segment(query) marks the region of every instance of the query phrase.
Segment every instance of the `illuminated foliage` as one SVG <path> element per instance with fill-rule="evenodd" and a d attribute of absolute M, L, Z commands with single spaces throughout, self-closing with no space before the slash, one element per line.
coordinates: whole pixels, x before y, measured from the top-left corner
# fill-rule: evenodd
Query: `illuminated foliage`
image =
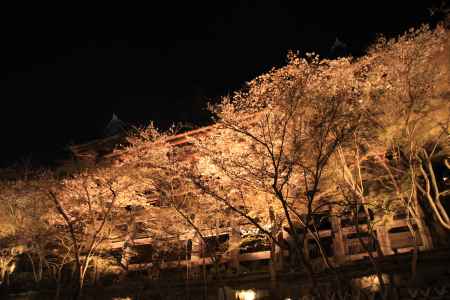
<path fill-rule="evenodd" d="M 152 258 L 166 261 L 173 256 L 182 257 L 172 252 L 174 243 L 181 246 L 188 239 L 207 248 L 210 237 L 224 228 L 233 228 L 245 237 L 241 245 L 229 240 L 228 252 L 239 249 L 246 251 L 259 241 L 265 248 L 273 252 L 274 246 L 283 247 L 277 236 L 284 230 L 290 232 L 289 249 L 297 257 L 293 264 L 303 264 L 312 273 L 304 248 L 305 236 L 311 235 L 325 264 L 329 262 L 318 235 L 321 219 L 338 214 L 359 215 L 359 206 L 386 221 L 397 213 L 406 211 L 410 219 L 410 227 L 425 228 L 421 220 L 425 216 L 440 237 L 450 225 L 444 200 L 449 200 L 449 185 L 444 178 L 449 172 L 450 158 L 449 133 L 450 105 L 448 32 L 439 27 L 434 30 L 423 27 L 409 32 L 394 40 L 379 39 L 364 57 L 325 60 L 312 53 L 302 57 L 289 53 L 287 65 L 264 74 L 247 83 L 246 87 L 211 107 L 216 119 L 216 124 L 200 134 L 185 137 L 185 142 L 177 144 L 174 130 L 159 132 L 152 124 L 128 137 L 129 146 L 114 151 L 104 163 L 60 177 L 51 172 L 43 172 L 26 178 L 0 182 L 0 243 L 5 250 L 0 268 L 2 278 L 14 259 L 21 253 L 28 253 L 36 283 L 46 276 L 60 281 L 63 268 L 76 265 L 80 290 L 85 276 L 94 270 L 110 270 L 112 251 L 118 258 L 115 263 L 126 274 L 137 240 L 145 240 L 152 244 Z M 220 261 L 220 256 L 230 254 L 210 251 L 216 262 Z"/>

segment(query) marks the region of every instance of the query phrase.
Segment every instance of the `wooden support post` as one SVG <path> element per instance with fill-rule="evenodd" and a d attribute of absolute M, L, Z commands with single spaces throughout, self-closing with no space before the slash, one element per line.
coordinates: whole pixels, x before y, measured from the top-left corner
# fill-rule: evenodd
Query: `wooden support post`
<path fill-rule="evenodd" d="M 377 238 L 380 248 L 384 255 L 391 255 L 395 253 L 392 250 L 388 231 L 391 225 L 392 221 L 389 221 L 377 219 L 377 216 L 375 216 L 375 223 L 381 224 L 377 226 L 376 225 L 375 231 L 376 229 Z M 378 216 L 378 218 L 383 218 L 383 216 Z"/>
<path fill-rule="evenodd" d="M 239 261 L 240 247 L 241 235 L 239 225 L 234 218 L 232 220 L 230 238 L 230 243 L 231 247 L 233 247 L 231 251 L 230 252 L 231 260 L 230 258 L 231 263 L 231 267 L 235 269 L 238 274 L 239 272 Z"/>
<path fill-rule="evenodd" d="M 332 228 L 332 234 L 334 250 L 335 257 L 337 265 L 341 265 L 345 263 L 346 259 L 345 248 L 345 242 L 343 232 L 341 225 L 340 219 L 341 218 L 337 217 L 338 213 L 335 208 L 331 207 L 332 214 L 331 218 Z"/>

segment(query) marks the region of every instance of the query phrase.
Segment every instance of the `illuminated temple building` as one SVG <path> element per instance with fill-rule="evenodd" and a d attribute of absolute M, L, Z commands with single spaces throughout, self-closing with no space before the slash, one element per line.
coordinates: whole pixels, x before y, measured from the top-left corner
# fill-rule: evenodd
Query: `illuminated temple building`
<path fill-rule="evenodd" d="M 418 267 L 418 287 L 411 296 L 409 289 L 402 289 L 398 297 L 402 299 L 424 299 L 418 293 L 424 293 L 428 284 L 432 284 L 433 288 L 427 292 L 434 297 L 428 299 L 448 299 L 449 292 L 439 290 L 445 288 L 450 281 L 450 251 L 448 241 L 442 238 L 442 229 L 436 224 L 427 224 L 423 218 L 412 224 L 412 231 L 408 224 L 407 214 L 401 212 L 386 219 L 373 213 L 370 209 L 366 211 L 360 210 L 358 218 L 359 224 L 355 226 L 353 217 L 333 214 L 334 206 L 327 205 L 313 215 L 324 253 L 322 254 L 312 236 L 308 235 L 305 240 L 304 246 L 307 259 L 311 261 L 320 281 L 325 284 L 333 273 L 325 267 L 322 256 L 325 255 L 332 268 L 340 271 L 363 287 L 370 287 L 374 282 L 374 271 L 367 252 L 370 251 L 383 269 L 383 275 L 394 275 L 385 281 L 400 285 L 405 283 L 411 270 L 415 246 L 419 252 Z M 252 299 L 269 299 L 267 288 L 274 269 L 286 295 L 301 293 L 302 285 L 297 285 L 299 279 L 306 275 L 289 269 L 290 255 L 287 244 L 292 242 L 288 227 L 284 227 L 278 237 L 280 244 L 287 247 L 272 246 L 267 237 L 245 219 L 233 224 L 220 224 L 214 229 L 205 230 L 203 242 L 194 230 L 174 239 L 171 247 L 164 252 L 164 258 L 156 262 L 153 240 L 145 234 L 145 230 L 139 231 L 139 214 L 145 214 L 145 209 L 134 207 L 136 217 L 133 225 L 137 230 L 129 247 L 129 255 L 121 258 L 130 270 L 138 271 L 157 265 L 159 270 L 156 276 L 168 276 L 180 281 L 181 287 L 185 279 L 200 283 L 205 272 L 211 272 L 218 267 L 225 275 L 226 286 L 236 287 L 226 292 L 235 293 L 239 289 L 256 288 L 260 296 Z M 92 161 L 93 156 L 97 164 L 114 162 L 115 157 L 111 145 L 120 138 L 115 136 L 81 145 L 70 148 L 79 162 Z M 190 139 L 215 131 L 215 125 L 171 136 L 168 141 L 171 146 L 186 150 L 180 159 L 191 159 L 195 157 Z M 129 223 L 118 226 L 114 237 L 110 241 L 111 252 L 120 252 L 124 247 Z M 374 224 L 373 230 L 382 253 L 377 253 L 374 240 L 369 238 L 367 223 Z M 153 204 L 164 209 L 164 204 L 155 197 Z M 230 245 L 240 245 L 237 249 L 229 249 Z M 331 288 L 329 292 L 330 297 L 336 296 Z M 214 275 L 210 275 L 210 279 L 214 281 Z M 216 254 L 217 262 L 211 253 Z M 376 288 L 372 292 L 377 293 Z"/>
<path fill-rule="evenodd" d="M 348 59 L 313 63 L 295 58 L 287 66 L 256 78 L 245 91 L 224 99 L 219 108 L 218 122 L 213 125 L 180 133 L 161 133 L 152 124 L 141 130 L 131 129 L 114 115 L 101 138 L 82 144 L 70 146 L 70 157 L 57 168 L 30 180 L 18 178 L 4 182 L 3 198 L 26 203 L 22 206 L 43 205 L 39 217 L 27 210 L 29 220 L 43 227 L 35 232 L 27 227 L 6 236 L 13 250 L 17 245 L 27 247 L 44 232 L 49 234 L 41 243 L 50 249 L 42 255 L 30 246 L 38 262 L 46 255 L 58 263 L 70 287 L 76 274 L 82 287 L 82 275 L 88 274 L 87 288 L 106 287 L 127 290 L 122 299 L 134 294 L 139 299 L 336 299 L 450 299 L 450 68 L 450 37 L 444 29 L 431 33 L 426 30 L 416 38 L 417 45 L 406 38 L 387 46 L 386 53 L 374 53 L 361 60 Z M 403 62 L 406 52 L 415 65 Z M 103 263 L 104 269 L 97 272 L 96 261 Z M 28 234 L 28 240 L 21 243 L 22 234 Z M 12 221 L 18 215 L 13 208 Z M 61 283 L 60 277 L 50 283 Z"/>

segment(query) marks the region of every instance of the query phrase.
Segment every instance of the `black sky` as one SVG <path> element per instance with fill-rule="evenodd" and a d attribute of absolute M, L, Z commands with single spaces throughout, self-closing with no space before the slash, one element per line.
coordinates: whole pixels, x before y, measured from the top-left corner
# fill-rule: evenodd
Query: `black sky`
<path fill-rule="evenodd" d="M 13 11 L 3 10 L 3 21 L 0 39 L 0 118 L 1 150 L 0 167 L 25 157 L 44 163 L 55 159 L 60 151 L 70 143 L 80 143 L 98 136 L 114 111 L 123 121 L 139 126 L 154 120 L 159 127 L 164 128 L 174 122 L 184 122 L 199 126 L 207 123 L 210 119 L 204 108 L 206 101 L 212 101 L 243 86 L 245 82 L 273 67 L 284 65 L 288 49 L 298 50 L 302 53 L 314 51 L 326 57 L 336 37 L 348 44 L 350 52 L 357 57 L 379 32 L 392 36 L 423 22 L 435 21 L 436 16 L 430 16 L 428 8 L 433 5 L 430 0 L 416 4 L 404 4 L 398 7 L 383 1 L 359 1 L 360 4 L 332 5 L 323 0 L 313 5 L 305 1 L 183 1 L 190 3 L 182 5 L 174 1 L 165 6 L 119 7 L 40 8 L 24 13 L 21 9 Z"/>

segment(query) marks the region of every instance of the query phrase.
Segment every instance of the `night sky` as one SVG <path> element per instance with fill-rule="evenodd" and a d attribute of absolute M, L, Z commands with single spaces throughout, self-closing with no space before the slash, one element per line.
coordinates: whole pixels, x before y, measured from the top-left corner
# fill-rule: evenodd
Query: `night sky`
<path fill-rule="evenodd" d="M 186 128 L 208 124 L 210 117 L 205 110 L 205 103 L 237 90 L 254 77 L 275 67 L 285 65 L 288 49 L 297 50 L 301 53 L 314 51 L 325 57 L 333 56 L 330 49 L 337 37 L 348 45 L 348 52 L 355 56 L 361 55 L 368 44 L 380 33 L 392 36 L 423 22 L 435 22 L 439 16 L 430 14 L 431 1 L 423 1 L 415 6 L 409 1 L 398 8 L 384 1 L 358 1 L 359 5 L 333 6 L 324 0 L 313 5 L 305 1 L 179 1 L 190 3 L 182 5 L 175 1 L 167 2 L 166 7 L 116 7 L 40 8 L 45 12 L 2 11 L 2 29 L 0 37 L 0 117 L 1 153 L 0 166 L 6 166 L 17 160 L 30 159 L 37 164 L 45 164 L 59 158 L 66 145 L 83 142 L 99 137 L 114 111 L 123 121 L 139 127 L 152 120 L 162 129 L 175 122 L 187 123 Z M 332 3 L 345 1 L 328 1 Z"/>

